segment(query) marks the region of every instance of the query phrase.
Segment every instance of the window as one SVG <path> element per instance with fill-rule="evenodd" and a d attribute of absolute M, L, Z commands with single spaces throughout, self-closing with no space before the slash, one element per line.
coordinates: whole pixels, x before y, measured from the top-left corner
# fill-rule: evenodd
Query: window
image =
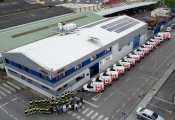
<path fill-rule="evenodd" d="M 61 89 L 60 87 L 57 91 L 57 92 L 61 91 Z"/>
<path fill-rule="evenodd" d="M 84 78 L 84 73 L 82 74 L 76 78 L 76 82 L 77 82 Z"/>
<path fill-rule="evenodd" d="M 62 87 L 66 88 L 67 86 L 67 84 L 66 84 Z"/>
<path fill-rule="evenodd" d="M 27 72 L 31 72 L 31 69 L 27 68 L 26 69 Z"/>
<path fill-rule="evenodd" d="M 60 79 L 65 76 L 65 73 L 63 73 L 58 76 L 59 78 Z"/>
<path fill-rule="evenodd" d="M 58 80 L 58 76 L 57 75 L 56 80 Z"/>
<path fill-rule="evenodd" d="M 91 60 L 92 61 L 96 59 L 97 57 L 97 55 L 96 55 L 92 57 Z"/>
<path fill-rule="evenodd" d="M 123 50 L 121 49 L 123 48 L 119 49 L 119 51 Z"/>
<path fill-rule="evenodd" d="M 79 64 L 73 68 L 75 68 L 75 70 L 80 68 L 81 66 L 82 68 L 82 64 L 83 63 Z"/>
<path fill-rule="evenodd" d="M 50 89 L 42 85 L 43 88 L 47 90 L 48 90 Z"/>
<path fill-rule="evenodd" d="M 145 117 L 147 117 L 147 115 L 143 113 L 142 115 Z"/>
<path fill-rule="evenodd" d="M 149 119 L 153 119 L 149 116 L 148 117 Z"/>
<path fill-rule="evenodd" d="M 9 61 L 11 60 L 5 59 L 6 63 L 10 63 L 11 64 L 13 62 Z"/>
<path fill-rule="evenodd" d="M 49 79 L 50 78 L 46 75 L 40 74 L 40 77 L 45 79 Z"/>
<path fill-rule="evenodd" d="M 17 73 L 9 69 L 7 70 L 12 73 L 17 74 Z"/>
<path fill-rule="evenodd" d="M 105 53 L 109 52 L 110 50 L 110 48 L 107 48 L 105 51 Z"/>
<path fill-rule="evenodd" d="M 28 78 L 28 82 L 32 84 L 33 84 L 33 80 L 29 79 Z"/>
<path fill-rule="evenodd" d="M 23 76 L 21 76 L 24 81 L 25 79 L 25 77 Z"/>
<path fill-rule="evenodd" d="M 129 46 L 131 44 L 129 43 L 127 46 Z"/>
<path fill-rule="evenodd" d="M 23 66 L 19 64 L 19 68 L 21 69 L 25 68 Z"/>

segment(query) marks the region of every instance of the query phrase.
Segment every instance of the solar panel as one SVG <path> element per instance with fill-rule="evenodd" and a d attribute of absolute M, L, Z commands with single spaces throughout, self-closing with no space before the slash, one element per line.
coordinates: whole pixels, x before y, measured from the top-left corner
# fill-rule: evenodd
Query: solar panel
<path fill-rule="evenodd" d="M 137 21 L 134 22 L 129 24 L 115 31 L 115 32 L 119 33 L 124 31 L 140 23 Z"/>
<path fill-rule="evenodd" d="M 123 26 L 132 22 L 134 22 L 133 18 L 132 20 L 131 18 L 130 20 L 122 22 L 122 23 L 111 27 L 107 29 L 109 32 L 110 30 L 110 32 L 115 30 L 121 27 L 123 27 Z"/>
<path fill-rule="evenodd" d="M 131 18 L 125 17 L 123 18 L 118 20 L 103 26 L 100 27 L 104 29 L 105 29 L 110 27 L 116 24 L 118 24 Z"/>

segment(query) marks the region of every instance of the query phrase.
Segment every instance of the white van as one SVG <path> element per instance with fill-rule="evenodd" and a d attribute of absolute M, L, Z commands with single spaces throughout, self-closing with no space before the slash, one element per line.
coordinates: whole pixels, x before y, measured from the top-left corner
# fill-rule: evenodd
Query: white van
<path fill-rule="evenodd" d="M 163 38 L 164 40 L 168 40 L 172 37 L 171 36 L 170 32 L 161 32 L 157 33 L 154 37 L 156 39 Z"/>
<path fill-rule="evenodd" d="M 135 66 L 135 59 L 131 58 L 133 57 L 125 56 L 122 61 L 125 61 L 130 63 L 130 65 Z"/>
<path fill-rule="evenodd" d="M 114 63 L 113 67 L 105 69 L 107 70 L 105 71 L 112 71 L 116 72 L 114 71 L 118 72 L 119 75 L 124 75 L 125 74 L 125 70 L 123 66 L 115 66 L 115 65 Z"/>
<path fill-rule="evenodd" d="M 139 55 L 141 59 L 144 59 L 144 55 L 145 55 L 143 51 L 141 50 L 134 50 L 132 54 L 130 53 L 132 55 Z"/>
<path fill-rule="evenodd" d="M 105 84 L 103 85 L 110 86 L 112 85 L 112 81 L 111 76 L 110 76 L 106 74 L 101 73 L 99 77 L 95 78 L 92 79 L 92 82 L 103 82 Z"/>
<path fill-rule="evenodd" d="M 85 84 L 82 89 L 84 93 L 85 92 L 103 92 L 104 90 L 104 83 L 102 82 L 92 82 L 88 84 Z"/>

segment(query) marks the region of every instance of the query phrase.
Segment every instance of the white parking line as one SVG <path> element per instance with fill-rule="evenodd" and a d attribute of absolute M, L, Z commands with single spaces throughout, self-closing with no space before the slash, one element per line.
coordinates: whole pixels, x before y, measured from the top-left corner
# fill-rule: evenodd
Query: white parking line
<path fill-rule="evenodd" d="M 97 108 L 98 106 L 91 103 L 87 101 L 83 100 L 84 102 L 92 106 Z"/>
<path fill-rule="evenodd" d="M 114 94 L 112 93 L 111 93 L 110 96 Z"/>
<path fill-rule="evenodd" d="M 134 92 L 133 97 L 135 94 Z"/>
<path fill-rule="evenodd" d="M 76 113 L 73 113 L 72 115 L 73 117 L 76 116 Z"/>
<path fill-rule="evenodd" d="M 144 84 L 141 85 L 144 86 Z"/>
<path fill-rule="evenodd" d="M 103 117 L 103 115 L 100 115 L 97 119 L 97 120 L 101 120 Z"/>
<path fill-rule="evenodd" d="M 14 87 L 16 87 L 14 88 L 21 90 L 19 89 L 21 88 L 16 85 L 8 81 L 7 82 L 7 83 Z"/>
<path fill-rule="evenodd" d="M 112 119 L 116 120 L 118 120 L 114 118 L 114 114 L 112 117 Z"/>
<path fill-rule="evenodd" d="M 105 101 L 109 98 L 107 98 L 103 101 Z"/>
<path fill-rule="evenodd" d="M 76 118 L 79 119 L 82 117 L 78 115 Z"/>
<path fill-rule="evenodd" d="M 92 110 L 85 116 L 89 117 L 94 111 Z"/>
<path fill-rule="evenodd" d="M 159 69 L 155 70 L 158 71 L 158 70 Z"/>
<path fill-rule="evenodd" d="M 16 120 L 18 119 L 14 117 L 15 120 Z"/>
<path fill-rule="evenodd" d="M 82 113 L 83 114 L 85 114 L 89 109 L 90 108 L 86 108 Z"/>
<path fill-rule="evenodd" d="M 129 101 L 131 98 L 131 97 L 127 100 Z"/>
<path fill-rule="evenodd" d="M 151 78 L 151 76 L 148 77 Z"/>
<path fill-rule="evenodd" d="M 10 114 L 11 118 L 12 117 L 14 116 Z"/>
<path fill-rule="evenodd" d="M 108 120 L 109 118 L 106 117 L 104 120 Z"/>
<path fill-rule="evenodd" d="M 168 103 L 174 105 L 175 105 L 175 104 L 162 99 L 155 96 L 154 95 L 155 98 Z"/>
<path fill-rule="evenodd" d="M 95 113 L 91 118 L 92 120 L 100 113 Z"/>
<path fill-rule="evenodd" d="M 162 51 L 162 50 L 163 49 L 159 50 Z"/>
<path fill-rule="evenodd" d="M 140 68 L 141 69 L 143 66 Z"/>
<path fill-rule="evenodd" d="M 168 45 L 170 43 L 169 41 Z"/>
<path fill-rule="evenodd" d="M 126 82 L 131 78 L 129 78 L 124 82 Z"/>
<path fill-rule="evenodd" d="M 6 92 L 10 94 L 11 94 L 11 92 L 2 86 L 0 84 L 0 88 Z"/>
<path fill-rule="evenodd" d="M 141 90 L 140 89 L 139 87 L 137 91 Z"/>
<path fill-rule="evenodd" d="M 0 94 L 4 95 L 2 96 L 7 96 L 4 92 L 0 91 Z"/>
<path fill-rule="evenodd" d="M 153 59 L 155 57 L 153 56 L 151 59 Z"/>
<path fill-rule="evenodd" d="M 120 110 L 120 109 L 116 112 L 118 113 Z"/>
<path fill-rule="evenodd" d="M 150 103 L 147 103 L 153 106 L 163 110 L 167 112 L 171 113 L 171 111 L 169 111 L 160 107 L 157 106 Z"/>
<path fill-rule="evenodd" d="M 124 107 L 126 103 L 124 103 L 123 105 Z"/>
<path fill-rule="evenodd" d="M 147 79 L 145 82 L 147 82 L 149 80 Z"/>
<path fill-rule="evenodd" d="M 0 108 L 1 109 L 8 114 L 8 112 L 2 108 Z"/>
<path fill-rule="evenodd" d="M 24 100 L 21 101 L 26 102 Z"/>
<path fill-rule="evenodd" d="M 159 68 L 161 67 L 160 65 Z"/>
<path fill-rule="evenodd" d="M 87 95 L 88 97 L 91 93 Z"/>
<path fill-rule="evenodd" d="M 16 90 L 5 83 L 1 84 L 3 85 L 12 91 L 16 92 Z"/>

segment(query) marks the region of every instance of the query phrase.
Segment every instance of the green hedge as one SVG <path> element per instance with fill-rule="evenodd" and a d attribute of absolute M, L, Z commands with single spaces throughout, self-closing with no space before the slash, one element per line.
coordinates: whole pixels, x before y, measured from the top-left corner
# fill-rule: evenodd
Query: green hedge
<path fill-rule="evenodd" d="M 171 8 L 175 8 L 175 0 L 165 0 L 165 4 L 166 6 Z M 160 4 L 160 2 L 157 3 L 152 5 L 155 6 L 159 6 Z"/>

